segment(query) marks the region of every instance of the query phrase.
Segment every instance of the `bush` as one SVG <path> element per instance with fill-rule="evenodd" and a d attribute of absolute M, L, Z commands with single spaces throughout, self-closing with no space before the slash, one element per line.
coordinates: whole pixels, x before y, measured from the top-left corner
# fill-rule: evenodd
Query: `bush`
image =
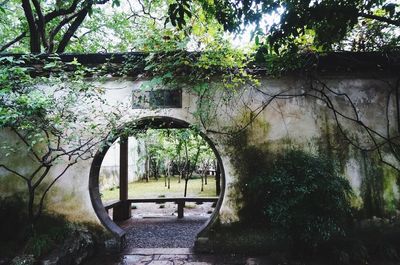
<path fill-rule="evenodd" d="M 267 171 L 260 172 L 249 181 L 244 190 L 245 203 L 246 207 L 258 207 L 258 214 L 262 220 L 262 224 L 269 224 L 275 238 L 288 240 L 298 246 L 313 247 L 338 235 L 345 235 L 345 224 L 351 210 L 349 200 L 351 193 L 351 188 L 347 180 L 339 176 L 332 162 L 325 157 L 312 155 L 298 150 L 290 150 L 275 157 Z"/>
<path fill-rule="evenodd" d="M 75 229 L 72 224 L 65 220 L 63 216 L 52 215 L 45 213 L 40 217 L 35 227 L 34 233 L 33 234 L 28 222 L 26 211 L 26 202 L 19 196 L 12 196 L 8 197 L 0 198 L 0 257 L 12 258 L 21 253 L 28 255 L 32 255 L 37 258 L 47 253 L 67 238 Z"/>
<path fill-rule="evenodd" d="M 0 257 L 13 257 L 18 250 L 21 243 L 22 245 L 27 232 L 25 228 L 27 223 L 27 216 L 25 212 L 26 205 L 22 198 L 17 196 L 8 197 L 0 198 Z"/>
<path fill-rule="evenodd" d="M 22 198 L 18 196 L 12 196 L 8 197 L 0 198 L 0 242 L 6 242 L 15 238 L 16 236 L 16 232 L 24 233 L 21 228 L 25 226 L 26 224 L 27 217 L 25 209 L 26 208 L 26 204 Z M 18 234 L 18 236 L 22 236 L 22 234 Z"/>

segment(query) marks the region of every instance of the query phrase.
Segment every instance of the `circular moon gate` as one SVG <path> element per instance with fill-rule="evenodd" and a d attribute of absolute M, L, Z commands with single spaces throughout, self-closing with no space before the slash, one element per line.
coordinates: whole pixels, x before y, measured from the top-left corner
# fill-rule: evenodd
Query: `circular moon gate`
<path fill-rule="evenodd" d="M 90 170 L 89 181 L 89 191 L 92 204 L 95 212 L 101 222 L 113 235 L 122 240 L 125 238 L 125 231 L 118 226 L 109 216 L 103 205 L 100 194 L 99 185 L 99 174 L 102 162 L 110 146 L 108 146 L 98 151 L 94 157 Z M 147 129 L 151 128 L 156 129 L 182 129 L 189 128 L 190 124 L 185 121 L 170 117 L 160 116 L 156 116 L 152 117 L 145 117 L 127 124 L 123 126 L 120 130 L 122 132 L 124 128 L 128 127 L 131 129 Z M 201 228 L 197 235 L 198 237 L 207 231 L 217 219 L 224 195 L 225 191 L 225 175 L 222 160 L 214 144 L 203 132 L 199 133 L 208 144 L 213 151 L 220 167 L 221 177 L 221 190 L 218 201 L 212 215 L 208 220 Z M 113 143 L 120 136 L 116 135 L 112 140 Z"/>

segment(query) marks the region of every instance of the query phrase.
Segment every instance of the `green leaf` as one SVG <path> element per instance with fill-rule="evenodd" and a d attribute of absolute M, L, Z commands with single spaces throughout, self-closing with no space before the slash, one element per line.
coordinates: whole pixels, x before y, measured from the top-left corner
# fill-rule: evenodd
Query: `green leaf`
<path fill-rule="evenodd" d="M 113 0 L 112 3 L 112 7 L 119 7 L 120 5 L 120 0 Z"/>
<path fill-rule="evenodd" d="M 49 69 L 54 68 L 58 65 L 57 64 L 56 62 L 49 62 L 51 63 L 46 63 L 43 68 L 45 69 Z"/>

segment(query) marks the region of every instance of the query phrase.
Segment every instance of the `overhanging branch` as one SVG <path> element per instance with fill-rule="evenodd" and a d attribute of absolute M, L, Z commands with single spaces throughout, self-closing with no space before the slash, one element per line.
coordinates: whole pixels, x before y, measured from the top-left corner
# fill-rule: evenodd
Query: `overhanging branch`
<path fill-rule="evenodd" d="M 372 14 L 362 13 L 357 14 L 361 17 L 375 20 L 387 23 L 388 24 L 396 26 L 400 26 L 400 22 L 399 20 L 395 20 L 385 17 L 374 15 Z"/>

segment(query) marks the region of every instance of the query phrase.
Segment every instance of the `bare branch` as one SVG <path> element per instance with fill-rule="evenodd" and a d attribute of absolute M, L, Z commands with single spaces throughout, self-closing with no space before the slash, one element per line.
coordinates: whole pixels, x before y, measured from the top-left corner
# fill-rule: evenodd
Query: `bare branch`
<path fill-rule="evenodd" d="M 32 185 L 32 188 L 35 189 L 39 186 L 47 175 L 51 167 L 52 166 L 47 166 L 46 165 L 45 170 L 41 175 L 37 181 Z"/>
<path fill-rule="evenodd" d="M 16 171 L 12 169 L 11 169 L 3 164 L 0 164 L 0 168 L 3 168 L 11 173 L 12 173 L 21 178 L 25 180 L 26 181 L 28 181 L 28 178 L 27 178 L 21 174 Z"/>
<path fill-rule="evenodd" d="M 23 32 L 14 39 L 0 47 L 0 53 L 4 51 L 13 45 L 21 40 L 26 36 L 27 32 L 25 32 L 27 31 Z"/>
<path fill-rule="evenodd" d="M 43 167 L 43 165 L 41 165 L 33 172 L 32 172 L 28 179 L 31 180 L 35 177 L 35 176 Z"/>
<path fill-rule="evenodd" d="M 54 185 L 66 172 L 74 163 L 69 163 L 59 175 L 51 181 L 51 182 L 46 188 L 42 194 L 42 195 L 39 202 L 39 207 L 35 215 L 35 219 L 36 219 L 41 215 L 43 208 L 44 201 L 49 191 Z"/>
<path fill-rule="evenodd" d="M 28 142 L 23 135 L 16 130 L 17 129 L 11 128 L 12 131 L 16 133 L 16 134 L 28 148 L 30 151 L 34 156 L 37 160 L 39 162 L 41 162 L 41 160 L 39 156 L 33 149 L 33 148 Z"/>

